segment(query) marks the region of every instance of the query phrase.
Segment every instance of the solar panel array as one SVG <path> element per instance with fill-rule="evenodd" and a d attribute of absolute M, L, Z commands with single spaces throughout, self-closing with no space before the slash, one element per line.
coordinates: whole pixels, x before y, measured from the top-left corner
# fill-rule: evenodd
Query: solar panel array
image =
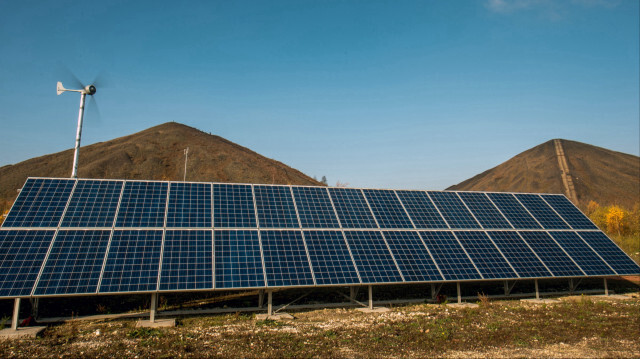
<path fill-rule="evenodd" d="M 575 277 L 640 274 L 640 267 L 633 261 L 562 195 L 389 190 L 295 186 L 111 180 L 29 178 L 0 230 L 0 297 L 50 296 L 171 291 L 222 290 L 274 287 L 326 286 Z"/>

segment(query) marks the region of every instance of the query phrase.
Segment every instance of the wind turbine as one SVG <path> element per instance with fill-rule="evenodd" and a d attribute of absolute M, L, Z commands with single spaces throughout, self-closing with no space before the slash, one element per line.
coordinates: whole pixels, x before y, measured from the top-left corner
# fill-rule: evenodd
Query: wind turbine
<path fill-rule="evenodd" d="M 62 82 L 57 82 L 57 96 L 67 91 L 72 92 L 79 92 L 81 95 L 79 111 L 74 155 L 73 162 L 73 167 L 72 171 L 71 178 L 77 178 L 78 158 L 80 146 L 83 118 L 84 113 L 85 99 L 86 95 L 93 96 L 96 92 L 96 87 L 93 85 L 89 85 L 83 88 L 78 90 L 74 89 L 67 89 L 63 87 Z"/>

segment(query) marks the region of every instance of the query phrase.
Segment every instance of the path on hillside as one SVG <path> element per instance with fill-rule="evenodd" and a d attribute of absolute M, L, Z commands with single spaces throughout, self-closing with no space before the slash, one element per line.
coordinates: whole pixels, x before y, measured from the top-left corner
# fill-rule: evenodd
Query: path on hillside
<path fill-rule="evenodd" d="M 560 139 L 554 139 L 554 143 L 559 165 L 561 171 L 561 175 L 565 190 L 566 195 L 576 206 L 578 203 L 574 185 L 570 174 L 569 169 L 564 152 Z"/>

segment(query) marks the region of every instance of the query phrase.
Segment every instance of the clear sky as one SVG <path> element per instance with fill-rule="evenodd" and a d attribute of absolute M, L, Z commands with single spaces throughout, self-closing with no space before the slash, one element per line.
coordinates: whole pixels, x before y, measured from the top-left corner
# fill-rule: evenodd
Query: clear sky
<path fill-rule="evenodd" d="M 443 189 L 490 168 L 531 147 L 554 138 L 571 139 L 636 155 L 640 154 L 639 0 L 575 0 L 337 1 L 101 1 L 40 1 L 5 0 L 0 2 L 0 166 L 71 148 L 74 144 L 79 95 L 71 92 L 56 97 L 55 86 L 58 80 L 71 87 L 72 79 L 65 67 L 86 83 L 98 76 L 108 82 L 96 94 L 100 117 L 89 107 L 85 117 L 83 145 L 123 136 L 169 121 L 180 122 L 223 137 L 316 177 L 327 176 L 330 185 L 339 180 L 355 187 Z"/>

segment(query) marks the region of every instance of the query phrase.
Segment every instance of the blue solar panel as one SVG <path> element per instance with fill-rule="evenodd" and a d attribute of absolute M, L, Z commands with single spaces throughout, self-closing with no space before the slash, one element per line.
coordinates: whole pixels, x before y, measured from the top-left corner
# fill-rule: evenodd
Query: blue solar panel
<path fill-rule="evenodd" d="M 556 241 L 565 251 L 580 267 L 587 275 L 613 275 L 616 273 L 574 232 L 549 232 Z"/>
<path fill-rule="evenodd" d="M 583 276 L 584 274 L 551 237 L 546 232 L 538 231 L 534 231 L 530 232 L 518 232 L 544 263 L 554 276 L 569 276 L 567 277 Z"/>
<path fill-rule="evenodd" d="M 472 192 L 458 192 L 458 194 L 471 211 L 477 220 L 479 221 L 483 228 L 490 229 L 511 229 L 512 227 L 493 204 L 484 193 Z"/>
<path fill-rule="evenodd" d="M 213 207 L 214 227 L 219 228 L 242 228 L 257 227 L 255 209 L 252 190 L 250 185 L 217 184 L 213 184 Z"/>
<path fill-rule="evenodd" d="M 263 228 L 298 228 L 299 224 L 296 213 L 292 195 L 289 186 L 254 186 L 255 199 L 259 222 L 259 226 Z"/>
<path fill-rule="evenodd" d="M 406 282 L 417 281 L 439 281 L 444 279 L 441 275 L 438 269 L 424 244 L 418 234 L 412 231 L 390 231 L 383 234 Z"/>
<path fill-rule="evenodd" d="M 601 232 L 581 232 L 583 231 L 577 233 L 614 269 L 619 275 L 636 275 L 640 274 L 640 267 L 605 235 Z"/>
<path fill-rule="evenodd" d="M 312 274 L 301 231 L 261 231 L 260 234 L 263 250 L 265 268 L 267 281 L 267 285 L 272 287 L 289 286 L 307 286 L 314 285 Z"/>
<path fill-rule="evenodd" d="M 396 192 L 410 216 L 416 228 L 423 229 L 429 229 L 448 228 L 446 223 L 433 204 L 425 192 L 421 191 L 402 191 L 398 190 Z"/>
<path fill-rule="evenodd" d="M 517 275 L 491 240 L 487 236 L 484 232 L 468 232 L 458 231 L 454 234 L 458 239 L 485 279 L 497 279 L 518 278 Z"/>
<path fill-rule="evenodd" d="M 117 217 L 116 223 L 116 227 L 163 227 L 166 207 L 167 191 L 168 184 L 165 182 L 148 182 L 136 181 L 134 182 L 126 182 Z"/>
<path fill-rule="evenodd" d="M 60 230 L 56 237 L 49 255 L 45 264 L 40 278 L 36 286 L 35 295 L 56 295 L 82 293 L 96 293 L 99 279 L 111 231 L 107 230 Z"/>
<path fill-rule="evenodd" d="M 568 229 L 570 228 L 547 204 L 539 195 L 533 194 L 515 194 L 516 197 L 529 211 L 545 229 Z"/>
<path fill-rule="evenodd" d="M 296 204 L 302 227 L 305 228 L 339 228 L 340 226 L 335 213 L 326 188 L 322 187 L 299 187 L 292 187 Z"/>
<path fill-rule="evenodd" d="M 329 191 L 339 218 L 343 228 L 378 228 L 361 191 L 357 189 L 345 188 L 330 188 Z"/>
<path fill-rule="evenodd" d="M 522 278 L 551 277 L 552 275 L 536 255 L 515 231 L 490 231 L 488 234 L 499 249 L 519 275 Z"/>
<path fill-rule="evenodd" d="M 460 244 L 451 232 L 437 231 L 429 232 L 423 231 L 419 233 L 430 252 L 443 275 L 446 280 L 461 280 L 482 279 L 482 278 Z"/>
<path fill-rule="evenodd" d="M 360 283 L 356 270 L 344 238 L 341 231 L 304 231 L 304 235 L 317 285 L 344 284 L 356 284 Z"/>
<path fill-rule="evenodd" d="M 3 227 L 57 227 L 62 216 L 75 182 L 75 180 L 29 178 L 26 182 L 16 200 L 9 214 L 3 223 Z"/>
<path fill-rule="evenodd" d="M 394 192 L 390 190 L 379 190 L 365 189 L 363 191 L 374 215 L 376 218 L 380 228 L 414 228 L 410 220 Z"/>
<path fill-rule="evenodd" d="M 573 228 L 574 229 L 599 229 L 581 212 L 563 195 L 543 195 L 540 196 Z"/>
<path fill-rule="evenodd" d="M 427 192 L 451 228 L 481 228 L 455 192 Z"/>
<path fill-rule="evenodd" d="M 392 256 L 381 234 L 377 231 L 345 231 L 344 233 L 346 238 L 361 278 L 362 283 L 377 283 L 402 282 L 403 280 L 395 264 Z"/>
<path fill-rule="evenodd" d="M 215 288 L 252 288 L 265 286 L 264 275 L 258 232 L 249 230 L 217 230 L 214 232 L 215 254 Z"/>
<path fill-rule="evenodd" d="M 114 220 L 123 184 L 123 181 L 85 180 L 78 180 L 62 222 L 61 227 L 112 227 Z"/>
<path fill-rule="evenodd" d="M 33 230 L 29 231 L 23 230 L 0 230 L 0 297 L 9 297 L 26 296 L 30 294 L 49 247 L 55 231 L 51 230 Z"/>
<path fill-rule="evenodd" d="M 162 254 L 162 267 L 160 277 L 160 290 L 186 290 L 213 289 L 212 236 L 211 230 L 167 230 L 165 234 L 164 247 Z"/>
<path fill-rule="evenodd" d="M 194 228 L 211 227 L 212 220 L 211 215 L 212 208 L 211 201 L 211 185 L 202 183 L 170 183 L 169 201 L 167 211 L 167 227 L 189 227 Z"/>
<path fill-rule="evenodd" d="M 535 220 L 527 211 L 516 199 L 512 194 L 504 193 L 488 193 L 488 196 L 509 221 L 516 229 L 541 229 L 540 225 Z"/>
<path fill-rule="evenodd" d="M 158 276 L 163 230 L 117 230 L 113 233 L 99 290 L 100 293 L 119 292 L 132 292 L 155 291 L 157 287 Z"/>

